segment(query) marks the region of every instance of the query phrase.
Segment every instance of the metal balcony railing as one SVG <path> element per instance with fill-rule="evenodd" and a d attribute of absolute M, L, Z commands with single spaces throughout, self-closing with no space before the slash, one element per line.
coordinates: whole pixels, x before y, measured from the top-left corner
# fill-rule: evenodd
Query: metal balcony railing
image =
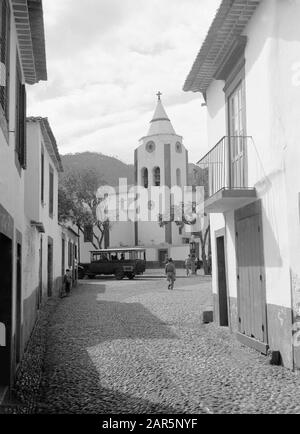
<path fill-rule="evenodd" d="M 205 191 L 205 199 L 212 196 L 222 189 L 248 189 L 247 180 L 248 176 L 247 171 L 248 166 L 247 162 L 248 144 L 250 137 L 246 136 L 225 136 L 197 163 L 201 169 L 201 176 Z"/>

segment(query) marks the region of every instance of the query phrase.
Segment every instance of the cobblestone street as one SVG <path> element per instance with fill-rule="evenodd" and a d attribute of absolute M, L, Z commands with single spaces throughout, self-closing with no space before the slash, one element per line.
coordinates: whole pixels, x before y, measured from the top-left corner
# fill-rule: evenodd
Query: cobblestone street
<path fill-rule="evenodd" d="M 113 279 L 82 281 L 69 297 L 62 300 L 53 316 L 49 331 L 48 344 L 40 403 L 44 413 L 199 413 L 300 413 L 300 376 L 281 367 L 269 366 L 267 358 L 252 350 L 241 346 L 229 332 L 227 328 L 218 328 L 213 324 L 201 325 L 201 311 L 212 306 L 210 280 L 204 277 L 178 278 L 174 291 L 168 291 L 165 280 L 153 276 L 133 280 L 117 281 Z"/>

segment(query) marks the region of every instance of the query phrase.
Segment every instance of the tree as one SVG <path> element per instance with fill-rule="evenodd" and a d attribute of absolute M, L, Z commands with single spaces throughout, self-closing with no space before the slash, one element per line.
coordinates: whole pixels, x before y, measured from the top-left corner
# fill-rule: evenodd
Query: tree
<path fill-rule="evenodd" d="M 103 220 L 99 220 L 97 213 L 97 208 L 101 202 L 106 199 L 97 197 L 97 191 L 100 185 L 104 185 L 103 181 L 95 171 L 86 169 L 81 171 L 74 169 L 65 174 L 60 180 L 58 196 L 58 205 L 59 221 L 63 222 L 70 221 L 78 227 L 80 231 L 84 234 L 87 227 L 92 228 L 92 239 L 90 240 L 95 249 L 101 249 L 106 233 L 110 228 L 110 224 L 109 219 L 104 217 Z"/>
<path fill-rule="evenodd" d="M 180 203 L 179 205 L 171 207 L 170 217 L 164 217 L 162 213 L 158 215 L 158 223 L 160 227 L 164 227 L 169 221 L 173 222 L 182 229 L 186 226 L 192 226 L 196 224 L 199 213 L 197 210 L 197 204 L 194 202 L 186 204 Z M 205 213 L 202 217 L 204 220 L 201 231 L 193 232 L 192 233 L 195 237 L 200 239 L 200 253 L 205 274 L 210 276 L 211 272 L 211 251 L 210 228 L 209 219 Z M 199 186 L 204 188 L 204 199 L 208 198 L 209 191 L 208 172 L 208 168 L 203 168 L 196 166 L 194 166 L 189 182 L 194 187 Z"/>
<path fill-rule="evenodd" d="M 211 247 L 210 230 L 209 217 L 208 222 L 204 231 L 204 233 L 202 229 L 197 235 L 200 239 L 201 257 L 205 274 L 210 275 L 211 273 Z M 192 186 L 202 186 L 204 189 L 204 199 L 207 199 L 209 196 L 209 172 L 208 167 L 204 167 L 195 166 L 193 169 L 193 173 Z M 206 214 L 203 215 L 206 217 Z"/>

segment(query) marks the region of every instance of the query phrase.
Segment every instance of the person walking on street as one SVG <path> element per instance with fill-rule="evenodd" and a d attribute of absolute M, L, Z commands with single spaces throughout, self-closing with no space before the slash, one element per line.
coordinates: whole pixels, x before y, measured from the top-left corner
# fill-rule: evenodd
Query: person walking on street
<path fill-rule="evenodd" d="M 202 264 L 202 262 L 199 257 L 196 259 L 196 273 L 197 275 L 197 270 L 201 270 Z"/>
<path fill-rule="evenodd" d="M 175 265 L 172 259 L 173 258 L 169 258 L 165 268 L 165 272 L 167 277 L 167 281 L 169 282 L 168 287 L 169 290 L 173 290 L 174 286 L 174 282 L 176 279 L 176 270 Z"/>
<path fill-rule="evenodd" d="M 72 279 L 71 273 L 69 269 L 67 269 L 63 279 L 64 288 L 66 296 L 69 296 L 70 294 L 71 289 Z"/>
<path fill-rule="evenodd" d="M 185 264 L 186 274 L 188 278 L 190 274 L 191 264 L 191 255 L 188 255 L 188 257 L 185 261 Z"/>

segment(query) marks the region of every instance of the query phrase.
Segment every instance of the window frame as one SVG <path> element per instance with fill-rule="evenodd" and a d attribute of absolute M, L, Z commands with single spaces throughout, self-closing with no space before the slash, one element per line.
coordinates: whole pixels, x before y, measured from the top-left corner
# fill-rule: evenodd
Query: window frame
<path fill-rule="evenodd" d="M 43 207 L 45 203 L 45 153 L 43 147 L 41 147 L 41 178 L 40 182 L 41 194 L 41 203 Z"/>
<path fill-rule="evenodd" d="M 9 119 L 10 97 L 10 52 L 11 30 L 11 15 L 10 6 L 8 0 L 0 0 L 0 61 L 5 67 L 5 86 L 0 86 L 0 126 L 6 139 L 8 146 L 9 144 Z M 2 49 L 2 43 L 3 37 L 5 40 L 5 46 L 3 51 Z"/>
<path fill-rule="evenodd" d="M 17 54 L 16 63 L 16 77 L 15 84 L 16 86 L 15 91 L 16 95 L 15 112 L 15 142 L 16 164 L 19 174 L 21 169 L 26 169 L 27 150 L 26 137 L 26 88 L 22 81 L 22 76 L 19 58 Z"/>
<path fill-rule="evenodd" d="M 53 220 L 54 214 L 54 170 L 50 163 L 49 165 L 49 215 Z"/>

